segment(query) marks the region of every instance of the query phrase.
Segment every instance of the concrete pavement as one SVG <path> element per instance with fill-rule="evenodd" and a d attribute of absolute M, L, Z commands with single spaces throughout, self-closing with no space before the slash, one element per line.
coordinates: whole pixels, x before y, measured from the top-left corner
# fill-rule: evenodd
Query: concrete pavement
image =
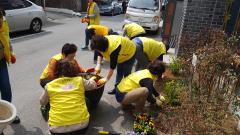
<path fill-rule="evenodd" d="M 84 45 L 86 24 L 81 24 L 79 17 L 62 16 L 58 14 L 51 13 L 47 15 L 53 17 L 49 24 L 44 28 L 44 32 L 36 35 L 31 35 L 19 38 L 13 39 L 13 44 L 14 50 L 17 56 L 17 63 L 13 65 L 10 65 L 9 70 L 13 94 L 13 102 L 17 108 L 18 114 L 21 119 L 21 124 L 8 126 L 4 133 L 7 135 L 42 135 L 46 134 L 47 128 L 47 122 L 44 121 L 40 113 L 39 106 L 39 98 L 43 90 L 42 89 L 39 84 L 39 78 L 50 57 L 61 51 L 61 47 L 66 43 L 75 43 L 79 48 Z M 105 91 L 99 105 L 95 110 L 91 112 L 91 120 L 87 135 L 96 135 L 99 130 L 103 130 L 114 131 L 124 133 L 124 132 L 132 129 L 133 119 L 129 112 L 123 112 L 113 96 L 106 94 L 107 91 L 113 89 L 115 78 L 115 73 L 105 87 Z M 115 31 L 120 31 L 123 23 L 123 15 L 118 15 L 116 16 L 105 16 L 101 17 L 101 23 L 111 28 Z M 77 59 L 82 66 L 86 68 L 94 67 L 93 60 L 93 53 L 90 51 L 82 51 L 80 48 L 77 53 Z M 103 68 L 102 75 L 106 75 L 109 66 L 108 63 L 104 63 Z M 148 35 L 155 38 L 159 38 L 159 34 L 154 36 Z"/>

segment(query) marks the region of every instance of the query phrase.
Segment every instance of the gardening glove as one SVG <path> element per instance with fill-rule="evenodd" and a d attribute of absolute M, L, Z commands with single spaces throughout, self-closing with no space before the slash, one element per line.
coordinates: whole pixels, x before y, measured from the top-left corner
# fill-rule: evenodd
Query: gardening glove
<path fill-rule="evenodd" d="M 100 86 L 105 84 L 108 80 L 107 78 L 103 78 L 99 80 L 98 79 L 97 85 Z"/>
<path fill-rule="evenodd" d="M 159 107 L 163 105 L 164 101 L 166 100 L 164 96 L 160 95 L 157 97 L 156 98 L 156 103 L 158 107 L 159 105 Z"/>
<path fill-rule="evenodd" d="M 16 56 L 13 52 L 11 55 L 11 62 L 13 65 L 16 61 Z"/>
<path fill-rule="evenodd" d="M 92 76 L 89 80 L 90 80 L 93 81 L 91 80 L 96 81 L 97 79 L 97 77 L 96 76 Z"/>
<path fill-rule="evenodd" d="M 99 75 L 101 71 L 101 66 L 102 65 L 98 64 L 97 65 L 95 68 L 96 75 Z"/>

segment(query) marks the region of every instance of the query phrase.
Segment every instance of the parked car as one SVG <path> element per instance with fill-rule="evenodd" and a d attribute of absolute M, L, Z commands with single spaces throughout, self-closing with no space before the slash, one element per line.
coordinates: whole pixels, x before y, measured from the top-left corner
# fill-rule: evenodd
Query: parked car
<path fill-rule="evenodd" d="M 128 4 L 127 10 L 125 16 L 125 21 L 126 23 L 130 22 L 134 22 L 142 26 L 144 29 L 157 32 L 159 28 L 159 24 L 161 20 L 160 16 L 161 14 L 161 4 L 159 0 L 130 0 Z"/>
<path fill-rule="evenodd" d="M 0 0 L 0 7 L 4 9 L 6 13 L 6 18 L 9 24 L 10 30 L 10 32 L 22 31 L 23 30 L 28 30 L 28 29 L 35 33 L 41 31 L 43 25 L 45 24 L 46 20 L 46 14 L 42 7 L 37 5 L 33 3 L 28 0 Z"/>
<path fill-rule="evenodd" d="M 102 0 L 104 1 L 99 1 L 98 5 L 100 10 L 100 14 L 108 14 L 112 15 L 121 14 L 122 12 L 122 7 L 121 3 L 118 3 L 118 1 L 112 0 Z"/>

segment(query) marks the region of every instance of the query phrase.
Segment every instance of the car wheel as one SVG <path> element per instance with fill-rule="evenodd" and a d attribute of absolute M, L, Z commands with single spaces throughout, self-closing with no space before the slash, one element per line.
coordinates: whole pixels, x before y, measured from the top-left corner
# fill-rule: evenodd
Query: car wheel
<path fill-rule="evenodd" d="M 42 23 L 40 19 L 33 19 L 31 23 L 30 28 L 31 32 L 36 33 L 40 32 L 42 28 Z"/>

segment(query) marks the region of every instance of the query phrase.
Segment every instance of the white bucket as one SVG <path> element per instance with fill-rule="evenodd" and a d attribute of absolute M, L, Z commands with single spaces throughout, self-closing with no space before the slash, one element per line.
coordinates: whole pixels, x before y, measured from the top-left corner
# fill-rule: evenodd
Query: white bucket
<path fill-rule="evenodd" d="M 17 111 L 16 113 L 16 109 L 14 105 L 6 101 L 2 100 L 0 100 L 0 134 L 2 133 L 4 128 L 8 125 L 12 123 L 13 120 L 15 119 Z"/>

